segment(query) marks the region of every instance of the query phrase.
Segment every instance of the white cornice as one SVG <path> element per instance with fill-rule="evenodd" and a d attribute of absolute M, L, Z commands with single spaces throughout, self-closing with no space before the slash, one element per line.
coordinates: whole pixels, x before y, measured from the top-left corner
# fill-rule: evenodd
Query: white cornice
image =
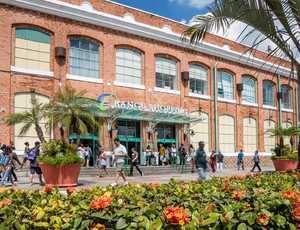
<path fill-rule="evenodd" d="M 23 8 L 41 12 L 61 17 L 92 24 L 125 32 L 171 44 L 181 47 L 187 48 L 235 62 L 247 65 L 259 69 L 275 73 L 284 76 L 290 76 L 290 69 L 281 66 L 279 67 L 274 64 L 260 59 L 247 56 L 241 53 L 226 49 L 218 46 L 203 42 L 198 45 L 191 45 L 186 42 L 183 42 L 181 38 L 181 34 L 163 30 L 163 29 L 134 21 L 133 22 L 124 20 L 124 18 L 101 12 L 94 9 L 88 9 L 84 7 L 56 0 L 0 0 L 0 3 L 17 6 Z"/>

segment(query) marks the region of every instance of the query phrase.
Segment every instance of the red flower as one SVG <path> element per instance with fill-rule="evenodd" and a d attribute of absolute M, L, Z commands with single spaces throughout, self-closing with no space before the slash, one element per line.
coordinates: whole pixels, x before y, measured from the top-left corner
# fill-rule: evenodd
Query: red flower
<path fill-rule="evenodd" d="M 232 195 L 232 197 L 236 200 L 240 201 L 241 199 L 245 197 L 246 193 L 246 191 L 234 191 Z"/>
<path fill-rule="evenodd" d="M 72 187 L 68 187 L 66 190 L 69 195 L 75 192 L 76 192 L 76 188 Z"/>
<path fill-rule="evenodd" d="M 292 213 L 294 217 L 297 221 L 300 221 L 300 207 L 299 206 L 295 208 L 294 208 Z"/>
<path fill-rule="evenodd" d="M 300 199 L 300 197 L 298 193 L 293 191 L 283 191 L 282 194 L 283 197 L 287 199 L 289 199 L 293 201 L 299 201 Z"/>
<path fill-rule="evenodd" d="M 112 201 L 112 199 L 113 198 L 104 196 L 102 197 L 101 197 L 92 201 L 90 204 L 90 208 L 95 209 L 103 209 L 111 205 Z"/>
<path fill-rule="evenodd" d="M 188 214 L 183 208 L 177 207 L 171 207 L 169 208 L 165 208 L 164 211 L 164 215 L 168 223 L 178 225 L 183 225 L 189 222 L 190 220 L 190 218 Z"/>
<path fill-rule="evenodd" d="M 46 185 L 44 189 L 44 192 L 47 193 L 52 193 L 53 189 L 53 186 L 51 185 Z"/>
<path fill-rule="evenodd" d="M 224 184 L 223 190 L 227 191 L 231 189 L 231 188 L 227 183 L 225 186 Z"/>
<path fill-rule="evenodd" d="M 6 198 L 0 201 L 0 209 L 4 207 L 9 206 L 12 202 L 10 199 Z"/>
<path fill-rule="evenodd" d="M 259 225 L 265 225 L 263 226 L 267 225 L 270 218 L 267 214 L 262 214 L 256 218 L 256 223 Z"/>

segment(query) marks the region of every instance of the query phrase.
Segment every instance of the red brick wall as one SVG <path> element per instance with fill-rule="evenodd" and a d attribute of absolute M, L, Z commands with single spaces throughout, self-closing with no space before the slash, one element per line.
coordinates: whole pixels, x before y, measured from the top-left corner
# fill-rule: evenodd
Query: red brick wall
<path fill-rule="evenodd" d="M 4 108 L 6 112 L 0 112 L 1 119 L 13 110 L 13 98 L 15 93 L 22 92 L 27 92 L 33 89 L 44 95 L 51 96 L 59 86 L 59 80 L 62 85 L 69 83 L 78 90 L 87 90 L 87 97 L 95 98 L 102 92 L 114 92 L 120 100 L 125 100 L 164 105 L 183 107 L 190 111 L 200 110 L 210 114 L 210 122 L 212 131 L 214 126 L 213 107 L 213 101 L 188 97 L 189 87 L 184 87 L 178 75 L 178 88 L 181 92 L 181 95 L 166 94 L 152 91 L 155 85 L 155 55 L 160 54 L 170 55 L 178 60 L 178 71 L 188 71 L 189 62 L 197 62 L 203 64 L 209 68 L 209 94 L 213 96 L 212 67 L 217 62 L 218 68 L 230 70 L 235 76 L 235 83 L 241 82 L 241 76 L 245 74 L 251 75 L 257 79 L 257 95 L 259 108 L 240 105 L 240 96 L 236 94 L 237 105 L 219 102 L 219 114 L 229 114 L 235 117 L 237 129 L 237 150 L 242 147 L 242 118 L 249 116 L 256 118 L 258 122 L 259 137 L 258 146 L 259 151 L 264 151 L 263 142 L 263 124 L 265 119 L 271 118 L 278 123 L 278 112 L 262 109 L 262 82 L 265 78 L 276 82 L 275 75 L 267 72 L 229 61 L 210 56 L 205 54 L 144 38 L 104 28 L 31 11 L 0 4 L 0 95 L 0 107 Z M 52 33 L 51 42 L 52 46 L 51 63 L 55 78 L 49 78 L 11 73 L 9 66 L 13 65 L 14 49 L 14 28 L 18 25 L 32 25 L 40 27 Z M 74 35 L 86 36 L 101 43 L 100 54 L 100 77 L 104 80 L 104 84 L 100 84 L 77 81 L 66 80 L 66 75 L 68 71 L 69 62 L 68 57 L 65 65 L 61 66 L 57 64 L 53 54 L 55 46 L 62 46 L 67 48 L 67 58 L 69 54 L 69 46 L 68 37 Z M 127 45 L 142 50 L 144 67 L 143 80 L 146 90 L 119 87 L 112 84 L 115 79 L 115 47 L 119 45 Z M 156 25 L 160 24 L 170 23 L 176 27 L 181 28 L 182 26 L 166 20 L 139 12 L 134 12 L 138 20 Z M 115 6 L 110 3 L 98 1 L 92 1 L 97 9 L 102 9 L 106 12 L 113 12 L 118 16 L 130 10 Z M 0 141 L 8 142 L 12 137 L 13 129 L 0 122 Z M 283 120 L 290 119 L 295 125 L 295 113 L 284 113 Z M 210 37 L 212 43 L 222 44 L 225 40 L 218 37 Z M 244 50 L 243 46 L 230 42 L 238 50 Z M 214 149 L 214 138 L 212 135 L 210 142 Z M 283 83 L 287 83 L 289 79 L 283 79 Z M 295 82 L 291 82 L 291 86 L 295 88 Z M 79 3 L 79 0 L 72 0 L 73 3 Z M 105 127 L 100 133 L 105 132 Z M 293 109 L 294 107 L 294 95 L 293 97 Z"/>

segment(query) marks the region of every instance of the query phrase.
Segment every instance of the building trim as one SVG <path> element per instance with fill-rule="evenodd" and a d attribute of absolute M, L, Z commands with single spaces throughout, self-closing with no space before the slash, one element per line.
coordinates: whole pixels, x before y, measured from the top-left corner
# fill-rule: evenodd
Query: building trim
<path fill-rule="evenodd" d="M 167 31 L 161 28 L 134 21 L 129 21 L 121 17 L 99 11 L 92 8 L 86 8 L 84 5 L 80 6 L 56 0 L 0 0 L 0 3 L 2 3 L 49 14 L 61 17 L 105 27 L 108 28 L 152 39 L 197 51 L 210 55 L 222 58 L 266 71 L 275 73 L 289 78 L 291 70 L 288 68 L 274 64 L 258 58 L 231 50 L 229 50 L 223 47 L 207 43 L 208 42 L 202 42 L 196 45 L 192 45 L 187 42 L 183 42 L 182 35 L 171 31 Z"/>
<path fill-rule="evenodd" d="M 180 91 L 176 90 L 166 89 L 167 88 L 154 87 L 154 91 L 158 92 L 167 93 L 171 94 L 180 95 Z"/>
<path fill-rule="evenodd" d="M 54 73 L 50 71 L 46 71 L 40 70 L 23 68 L 14 66 L 11 66 L 11 70 L 12 72 L 24 74 L 35 75 L 43 77 L 48 77 L 50 78 L 54 76 Z"/>
<path fill-rule="evenodd" d="M 290 109 L 282 108 L 282 112 L 288 112 L 292 113 L 293 111 L 293 109 Z"/>
<path fill-rule="evenodd" d="M 218 97 L 218 101 L 220 102 L 224 102 L 229 103 L 236 104 L 236 100 L 234 99 L 229 99 Z"/>
<path fill-rule="evenodd" d="M 258 104 L 257 103 L 253 103 L 242 101 L 242 103 L 240 104 L 247 106 L 258 107 Z"/>
<path fill-rule="evenodd" d="M 267 105 L 263 105 L 263 109 L 276 110 L 277 110 L 277 107 Z"/>
<path fill-rule="evenodd" d="M 103 83 L 103 79 L 97 78 L 88 77 L 84 76 L 69 74 L 67 74 L 66 77 L 67 78 L 65 79 L 78 81 L 89 82 L 102 84 Z"/>
<path fill-rule="evenodd" d="M 204 95 L 195 93 L 189 92 L 188 96 L 191 97 L 193 97 L 206 100 L 210 100 L 211 97 L 208 95 Z"/>
<path fill-rule="evenodd" d="M 113 83 L 114 85 L 119 86 L 131 88 L 144 90 L 145 88 L 145 86 L 140 84 L 128 83 L 118 81 L 114 81 Z"/>

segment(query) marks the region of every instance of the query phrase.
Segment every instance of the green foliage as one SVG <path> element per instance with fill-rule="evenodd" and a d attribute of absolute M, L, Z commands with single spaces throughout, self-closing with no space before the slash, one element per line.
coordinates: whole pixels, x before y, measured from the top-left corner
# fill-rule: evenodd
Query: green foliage
<path fill-rule="evenodd" d="M 273 152 L 272 159 L 279 159 L 294 160 L 298 160 L 298 152 L 299 151 L 295 150 L 288 145 L 282 145 L 284 146 L 279 145 L 275 145 L 277 146 L 271 151 Z"/>
<path fill-rule="evenodd" d="M 77 149 L 75 145 L 67 144 L 57 140 L 51 140 L 48 142 L 46 142 L 42 144 L 42 153 L 40 157 L 39 155 L 39 161 L 51 165 L 56 165 L 54 166 L 61 165 L 67 165 L 77 163 L 81 163 L 82 159 L 80 157 L 77 152 Z"/>

